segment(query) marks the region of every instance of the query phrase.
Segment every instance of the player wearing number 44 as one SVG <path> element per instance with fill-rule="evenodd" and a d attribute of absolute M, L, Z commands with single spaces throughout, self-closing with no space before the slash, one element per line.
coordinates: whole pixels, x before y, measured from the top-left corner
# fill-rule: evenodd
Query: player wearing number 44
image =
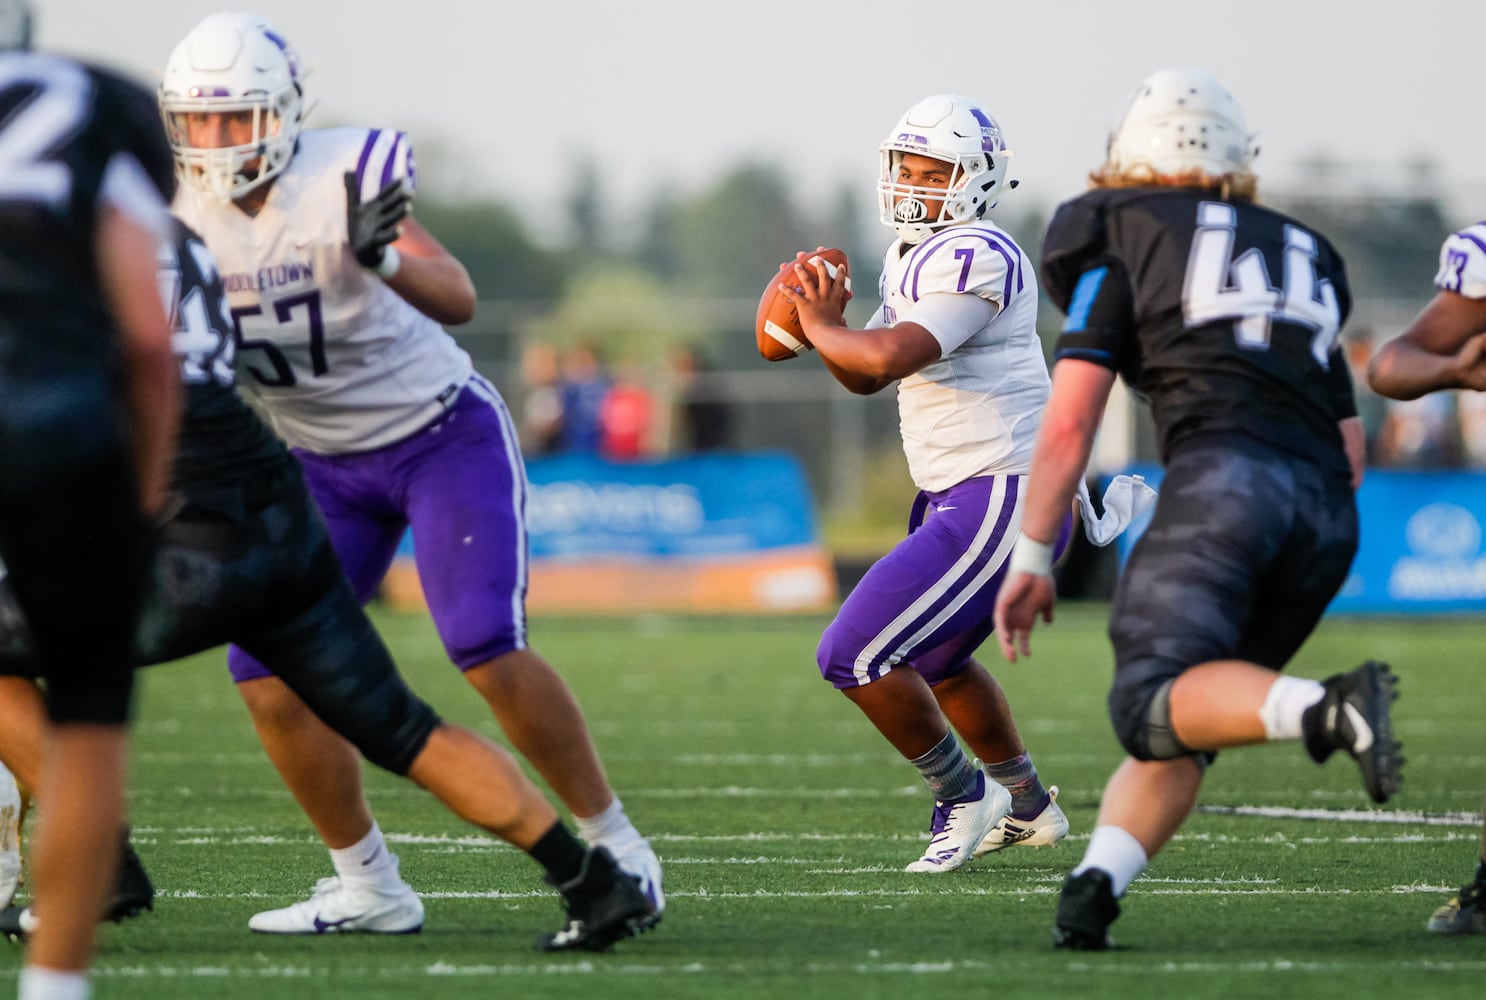
<path fill-rule="evenodd" d="M 918 494 L 908 520 L 910 533 L 860 580 L 820 640 L 816 659 L 823 676 L 863 711 L 895 749 L 919 769 L 935 798 L 928 846 L 907 871 L 943 874 L 989 852 L 1015 847 L 1058 845 L 1069 830 L 1054 787 L 1045 788 L 1018 732 L 1001 685 L 972 655 L 991 632 L 993 606 L 1024 505 L 1024 481 L 1050 381 L 1036 329 L 1038 287 L 1030 262 L 1012 237 L 988 217 L 1006 187 L 1008 152 L 999 124 L 980 104 L 961 95 L 936 95 L 919 102 L 900 118 L 880 148 L 880 219 L 899 235 L 886 251 L 879 308 L 863 331 L 845 328 L 842 311 L 849 294 L 844 267 L 833 278 L 802 254 L 782 274 L 781 291 L 795 304 L 805 333 L 830 372 L 850 391 L 867 394 L 897 383 L 904 451 Z M 1102 545 L 1118 534 L 1129 506 L 1100 522 L 1084 503 L 1087 531 Z M 1072 527 L 1066 502 L 1053 530 L 1061 549 Z M 1121 487 L 1128 499 L 1151 492 L 1127 478 Z M 972 764 L 956 733 L 978 758 Z"/>
<path fill-rule="evenodd" d="M 373 596 L 410 524 L 424 593 L 447 653 L 493 710 L 505 733 L 573 813 L 586 840 L 608 849 L 645 889 L 654 922 L 664 908 L 659 863 L 612 791 L 576 701 L 559 675 L 528 643 L 524 604 L 527 582 L 524 467 L 508 408 L 440 323 L 463 323 L 472 317 L 476 293 L 464 266 L 408 214 L 417 178 L 409 139 L 398 131 L 357 128 L 301 130 L 306 109 L 300 60 L 282 35 L 256 14 L 220 13 L 204 19 L 175 47 L 162 77 L 160 103 L 183 184 L 173 207 L 217 256 L 238 330 L 238 385 L 257 402 L 298 457 L 347 575 L 362 602 Z M 275 764 L 332 850 L 337 868 L 364 872 L 358 860 L 388 856 L 360 792 L 358 757 L 262 665 L 234 646 L 228 664 Z M 315 930 L 300 905 L 254 917 L 254 930 L 291 933 Z M 404 890 L 394 865 L 386 873 L 388 892 Z M 341 929 L 396 931 L 399 926 L 357 927 L 353 920 Z"/>
<path fill-rule="evenodd" d="M 1362 437 L 1347 365 L 1336 344 L 1351 303 L 1343 263 L 1326 239 L 1300 223 L 1254 203 L 1253 147 L 1238 103 L 1205 72 L 1166 69 L 1141 83 L 1109 138 L 1107 160 L 1091 177 L 1093 190 L 1059 207 L 1044 242 L 1043 278 L 1052 300 L 1068 315 L 1056 347 L 1051 394 L 1032 462 L 1025 516 L 995 613 L 999 642 L 1009 660 L 1028 653 L 1034 619 L 1050 620 L 1055 598 L 1048 557 L 1118 373 L 1152 405 L 1166 471 L 1153 521 L 1134 549 L 1116 589 L 1110 631 L 1117 666 L 1108 705 L 1117 735 L 1129 755 L 1107 784 L 1086 853 L 1064 884 L 1055 919 L 1055 941 L 1061 948 L 1106 949 L 1119 898 L 1191 812 L 1205 769 L 1220 748 L 1297 739 L 1318 763 L 1340 749 L 1356 759 L 1371 799 L 1382 803 L 1398 790 L 1401 762 L 1389 719 L 1395 684 L 1387 666 L 1372 661 L 1323 681 L 1279 676 L 1346 579 L 1359 537 L 1354 491 L 1362 476 Z"/>

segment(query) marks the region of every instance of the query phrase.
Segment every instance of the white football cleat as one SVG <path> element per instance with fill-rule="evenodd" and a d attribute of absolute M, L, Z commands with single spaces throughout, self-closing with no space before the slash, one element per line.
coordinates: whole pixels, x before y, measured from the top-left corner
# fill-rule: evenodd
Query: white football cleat
<path fill-rule="evenodd" d="M 412 888 L 402 881 L 392 890 L 345 884 L 338 876 L 319 880 L 310 898 L 285 908 L 258 913 L 249 920 L 249 927 L 253 932 L 275 934 L 375 933 L 382 934 L 407 934 L 420 932 L 424 921 L 424 906 Z"/>
<path fill-rule="evenodd" d="M 617 866 L 638 881 L 642 892 L 652 909 L 651 914 L 644 919 L 645 930 L 659 922 L 666 905 L 663 886 L 661 865 L 648 840 L 639 838 L 628 842 L 622 849 L 609 844 L 595 845 L 606 847 L 613 855 Z"/>
<path fill-rule="evenodd" d="M 977 790 L 971 798 L 936 802 L 931 822 L 930 844 L 922 857 L 904 868 L 906 872 L 938 873 L 955 870 L 971 860 L 973 850 L 1008 813 L 1011 807 L 1011 793 L 977 767 Z"/>
<path fill-rule="evenodd" d="M 1055 847 L 1067 836 L 1069 825 L 1066 816 L 1057 803 L 1060 788 L 1052 786 L 1047 789 L 1048 804 L 1035 818 L 1024 820 L 1008 815 L 995 825 L 974 850 L 974 857 L 978 858 L 992 852 L 1015 846 L 1038 847 Z"/>

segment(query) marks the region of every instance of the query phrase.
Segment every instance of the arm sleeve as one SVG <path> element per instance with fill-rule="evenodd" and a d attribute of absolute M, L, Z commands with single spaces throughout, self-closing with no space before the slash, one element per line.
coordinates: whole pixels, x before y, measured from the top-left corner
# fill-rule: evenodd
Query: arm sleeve
<path fill-rule="evenodd" d="M 1328 387 L 1332 409 L 1338 421 L 1358 416 L 1354 387 L 1349 365 L 1340 348 L 1336 348 L 1331 352 L 1328 373 Z"/>
<path fill-rule="evenodd" d="M 1107 259 L 1090 265 L 1072 285 L 1063 328 L 1055 346 L 1055 360 L 1070 358 L 1086 361 L 1117 371 L 1124 366 L 1135 346 L 1135 330 L 1130 283 L 1125 270 L 1117 261 Z"/>
<path fill-rule="evenodd" d="M 898 322 L 912 322 L 924 327 L 940 344 L 942 357 L 960 346 L 991 322 L 999 311 L 999 303 L 973 294 L 938 293 L 927 296 L 915 303 L 909 312 L 898 317 Z"/>
<path fill-rule="evenodd" d="M 113 207 L 140 226 L 153 233 L 163 242 L 170 237 L 170 217 L 161 193 L 137 159 L 131 153 L 121 152 L 114 155 L 107 164 L 99 190 L 99 202 Z"/>

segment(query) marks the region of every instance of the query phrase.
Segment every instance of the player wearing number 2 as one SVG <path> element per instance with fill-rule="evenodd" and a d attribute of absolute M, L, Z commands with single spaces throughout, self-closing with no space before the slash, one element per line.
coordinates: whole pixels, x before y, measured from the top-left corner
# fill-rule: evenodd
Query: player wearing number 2
<path fill-rule="evenodd" d="M 154 275 L 155 250 L 167 233 L 166 201 L 173 191 L 169 152 L 146 90 L 107 71 L 30 50 L 31 9 L 25 0 L 0 0 L 0 468 L 0 551 L 16 601 L 32 619 L 50 721 L 38 794 L 48 814 L 31 857 L 37 895 L 57 917 L 30 942 L 18 984 L 20 1000 L 85 997 L 94 930 L 118 857 L 132 684 L 128 656 L 150 544 L 150 520 L 163 512 L 180 399 L 171 356 L 169 330 Z"/>
<path fill-rule="evenodd" d="M 447 652 L 492 708 L 503 730 L 576 816 L 581 833 L 641 880 L 657 920 L 664 905 L 658 861 L 610 788 L 577 703 L 557 673 L 528 645 L 524 607 L 526 584 L 525 475 L 514 426 L 502 400 L 440 324 L 468 321 L 476 294 L 463 265 L 408 215 L 416 179 L 409 139 L 400 132 L 360 128 L 301 130 L 305 109 L 300 61 L 282 36 L 257 15 L 224 12 L 204 19 L 175 47 L 164 72 L 159 98 L 183 183 L 174 208 L 218 257 L 238 331 L 240 386 L 259 403 L 300 460 L 346 573 L 363 602 L 373 596 L 409 524 L 424 592 Z M 360 796 L 358 763 L 352 749 L 317 721 L 262 665 L 234 646 L 228 663 L 276 765 L 342 864 L 387 853 Z M 311 918 L 336 901 L 319 900 L 253 918 L 257 931 L 313 933 Z M 358 927 L 354 902 L 346 899 L 344 929 L 396 931 L 396 926 Z M 385 890 L 397 891 L 395 869 Z"/>
<path fill-rule="evenodd" d="M 1117 374 L 1150 402 L 1166 471 L 1156 512 L 1119 581 L 1109 624 L 1117 666 L 1108 704 L 1116 732 L 1129 755 L 1109 781 L 1084 858 L 1067 879 L 1057 908 L 1055 941 L 1060 947 L 1103 950 L 1123 891 L 1182 824 L 1193 805 L 1205 769 L 1219 749 L 1276 740 L 1300 740 L 1318 763 L 1340 748 L 1358 760 L 1369 796 L 1382 803 L 1398 789 L 1401 760 L 1391 730 L 1392 674 L 1375 661 L 1321 682 L 1278 674 L 1304 641 L 1347 576 L 1359 537 L 1354 491 L 1362 476 L 1362 440 L 1348 369 L 1336 343 L 1351 303 L 1343 262 L 1324 236 L 1255 202 L 1252 144 L 1239 105 L 1217 81 L 1203 72 L 1165 69 L 1140 84 L 1109 139 L 1107 161 L 1091 178 L 1093 190 L 1059 207 L 1045 239 L 1042 278 L 1067 318 L 1057 345 L 1051 395 L 1033 458 L 1026 511 L 996 615 L 1001 650 L 1010 660 L 1027 653 L 1035 617 L 1050 621 L 1055 596 L 1047 559 Z"/>

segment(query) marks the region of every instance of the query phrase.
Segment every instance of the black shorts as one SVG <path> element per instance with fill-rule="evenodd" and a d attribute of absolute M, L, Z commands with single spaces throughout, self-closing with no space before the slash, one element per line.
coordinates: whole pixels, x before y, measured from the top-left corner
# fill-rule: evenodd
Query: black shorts
<path fill-rule="evenodd" d="M 132 683 L 130 650 L 149 549 L 148 526 L 139 511 L 132 451 L 124 434 L 127 424 L 113 401 L 107 380 L 97 372 L 49 378 L 44 385 L 6 380 L 0 390 L 0 550 L 12 599 L 30 620 L 36 658 L 35 674 L 46 679 L 49 716 L 58 723 L 120 724 L 127 721 Z"/>
<path fill-rule="evenodd" d="M 241 519 L 188 509 L 160 529 L 146 599 L 138 621 L 131 661 L 141 666 L 170 661 L 231 642 L 240 645 L 272 669 L 325 722 L 352 741 L 374 763 L 403 774 L 439 722 L 436 713 L 409 690 L 343 574 L 317 509 L 296 476 L 283 494 Z M 25 627 L 4 587 L 0 587 L 0 674 L 36 676 L 38 666 Z"/>
<path fill-rule="evenodd" d="M 1109 630 L 1116 657 L 1116 692 L 1111 694 L 1111 711 L 1116 711 L 1116 694 L 1155 686 L 1202 662 L 1234 658 L 1280 670 L 1303 644 L 1346 579 L 1358 544 L 1358 518 L 1353 491 L 1344 477 L 1248 437 L 1224 435 L 1198 439 L 1182 447 L 1167 467 L 1152 523 L 1136 545 L 1116 589 Z"/>

